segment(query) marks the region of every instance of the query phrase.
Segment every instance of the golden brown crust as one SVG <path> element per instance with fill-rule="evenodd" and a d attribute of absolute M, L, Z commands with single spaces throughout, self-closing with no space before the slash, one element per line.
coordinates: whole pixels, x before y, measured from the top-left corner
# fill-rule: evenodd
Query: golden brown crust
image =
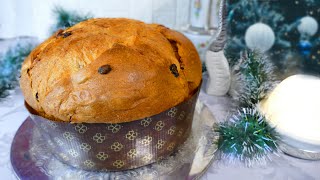
<path fill-rule="evenodd" d="M 76 122 L 99 123 L 118 123 L 131 121 L 157 114 L 184 101 L 191 96 L 200 83 L 201 79 L 201 64 L 196 50 L 191 42 L 183 35 L 160 25 L 153 24 L 149 25 L 139 21 L 121 18 L 105 19 L 91 19 L 80 23 L 63 31 L 59 31 L 32 51 L 22 65 L 20 85 L 24 94 L 26 102 L 41 115 L 49 119 Z M 172 66 L 176 65 L 176 69 Z"/>

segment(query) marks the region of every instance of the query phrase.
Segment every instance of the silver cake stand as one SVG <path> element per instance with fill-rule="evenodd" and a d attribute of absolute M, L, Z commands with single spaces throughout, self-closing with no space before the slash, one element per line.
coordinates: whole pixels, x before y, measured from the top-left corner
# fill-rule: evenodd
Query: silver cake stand
<path fill-rule="evenodd" d="M 214 142 L 218 137 L 217 135 L 212 129 L 215 120 L 208 108 L 198 101 L 195 112 L 192 131 L 191 135 L 185 143 L 172 155 L 168 158 L 157 163 L 131 170 L 116 172 L 98 172 L 86 171 L 74 168 L 62 163 L 51 154 L 46 142 L 44 141 L 39 132 L 35 127 L 33 122 L 29 118 L 21 125 L 14 138 L 11 150 L 11 162 L 16 174 L 19 179 L 110 179 L 115 180 L 140 179 L 175 179 L 173 180 L 182 179 L 199 179 L 206 170 L 211 164 L 214 158 L 217 147 Z"/>

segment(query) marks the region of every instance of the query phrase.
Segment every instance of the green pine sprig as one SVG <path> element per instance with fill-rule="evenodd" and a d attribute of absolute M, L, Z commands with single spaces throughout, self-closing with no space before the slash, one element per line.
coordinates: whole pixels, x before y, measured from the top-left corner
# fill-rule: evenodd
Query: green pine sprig
<path fill-rule="evenodd" d="M 9 90 L 11 90 L 15 88 L 18 84 L 18 77 L 20 73 L 21 65 L 24 60 L 29 54 L 34 47 L 34 44 L 28 43 L 26 44 L 17 44 L 15 47 L 11 48 L 0 57 L 0 98 L 4 98 L 5 97 L 9 94 Z"/>
<path fill-rule="evenodd" d="M 52 32 L 55 32 L 60 29 L 64 29 L 72 26 L 82 21 L 89 19 L 93 17 L 90 13 L 82 14 L 79 13 L 75 11 L 68 11 L 60 6 L 56 6 L 53 10 L 53 13 L 56 19 L 56 21 L 53 27 L 52 28 Z"/>
<path fill-rule="evenodd" d="M 206 63 L 203 62 L 202 65 L 202 72 L 206 72 L 207 70 Z"/>
<path fill-rule="evenodd" d="M 218 148 L 224 155 L 233 159 L 238 159 L 245 162 L 254 161 L 258 161 L 262 159 L 270 153 L 277 151 L 277 144 L 278 136 L 274 129 L 268 125 L 264 116 L 255 109 L 248 108 L 244 108 L 240 110 L 239 109 L 238 114 L 232 116 L 229 121 L 223 122 L 216 126 L 214 130 L 219 133 L 219 138 L 217 142 Z"/>

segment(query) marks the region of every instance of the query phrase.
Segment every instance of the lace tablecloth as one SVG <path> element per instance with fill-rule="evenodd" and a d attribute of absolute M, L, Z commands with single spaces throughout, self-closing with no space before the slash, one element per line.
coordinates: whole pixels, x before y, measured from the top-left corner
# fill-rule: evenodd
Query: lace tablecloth
<path fill-rule="evenodd" d="M 220 179 L 226 180 L 243 179 L 257 179 L 268 180 L 272 179 L 281 180 L 307 180 L 320 179 L 320 161 L 311 161 L 298 159 L 279 153 L 279 156 L 272 155 L 270 161 L 252 166 L 253 167 L 247 167 L 243 164 L 239 162 L 229 163 L 231 162 L 221 159 L 216 159 L 202 178 L 203 180 Z M 15 90 L 11 96 L 0 102 L 0 169 L 1 179 L 16 179 L 11 167 L 10 160 L 10 148 L 13 137 L 15 133 L 21 124 L 26 118 L 28 114 L 23 105 L 23 96 L 19 90 Z M 200 94 L 200 100 L 206 104 L 213 113 L 217 120 L 224 120 L 225 117 L 231 104 L 227 97 L 214 97 L 208 96 L 202 91 Z"/>

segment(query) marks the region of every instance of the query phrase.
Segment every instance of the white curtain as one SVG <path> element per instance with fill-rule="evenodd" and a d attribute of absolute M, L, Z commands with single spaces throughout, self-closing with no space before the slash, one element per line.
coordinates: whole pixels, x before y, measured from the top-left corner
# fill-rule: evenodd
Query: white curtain
<path fill-rule="evenodd" d="M 8 38 L 20 36 L 32 36 L 37 37 L 41 40 L 49 36 L 49 29 L 55 21 L 52 12 L 54 6 L 58 5 L 68 10 L 73 10 L 84 13 L 89 12 L 95 16 L 93 17 L 125 17 L 137 19 L 150 23 L 151 22 L 161 23 L 172 28 L 178 28 L 182 25 L 187 23 L 188 13 L 188 0 L 0 0 L 0 38 Z"/>

